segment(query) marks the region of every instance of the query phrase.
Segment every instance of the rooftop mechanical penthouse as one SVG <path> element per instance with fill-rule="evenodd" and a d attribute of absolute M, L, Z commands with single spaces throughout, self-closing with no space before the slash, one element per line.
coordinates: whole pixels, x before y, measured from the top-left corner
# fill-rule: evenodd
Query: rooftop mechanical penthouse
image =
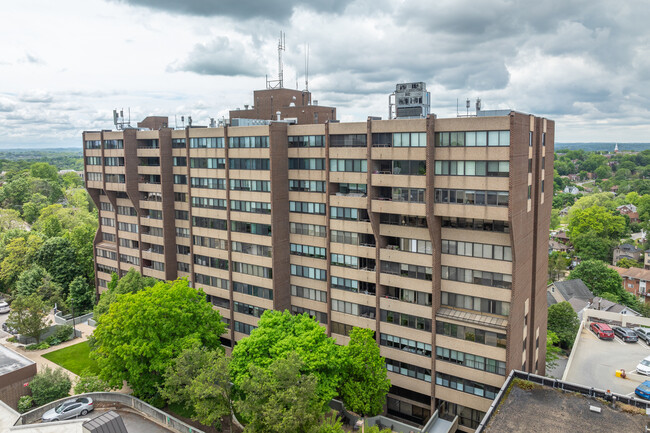
<path fill-rule="evenodd" d="M 193 286 L 203 289 L 229 325 L 222 342 L 229 347 L 252 331 L 265 309 L 285 309 L 314 316 L 339 343 L 345 343 L 353 326 L 373 329 L 388 367 L 392 387 L 385 409 L 390 416 L 422 425 L 436 409 L 443 416 L 460 416 L 460 431 L 472 431 L 479 423 L 511 369 L 545 374 L 547 242 L 553 189 L 554 121 L 512 111 L 480 112 L 477 116 L 442 119 L 432 114 L 419 118 L 337 123 L 333 108 L 313 109 L 302 116 L 300 104 L 287 115 L 279 104 L 257 117 L 267 120 L 260 126 L 188 127 L 181 130 L 167 128 L 167 118 L 147 118 L 134 129 L 83 133 L 86 186 L 99 211 L 100 224 L 95 243 L 96 285 L 102 292 L 114 271 L 121 275 L 133 267 L 143 274 L 160 279 L 188 278 Z M 304 103 L 312 99 L 282 94 L 283 98 Z"/>

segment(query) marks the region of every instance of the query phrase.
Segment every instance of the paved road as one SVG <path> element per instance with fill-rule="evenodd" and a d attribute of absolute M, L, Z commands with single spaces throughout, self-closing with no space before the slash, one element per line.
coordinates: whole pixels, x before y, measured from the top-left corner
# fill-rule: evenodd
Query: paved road
<path fill-rule="evenodd" d="M 650 377 L 635 373 L 635 369 L 640 360 L 650 355 L 650 347 L 641 341 L 637 343 L 624 343 L 617 337 L 612 341 L 599 340 L 588 328 L 583 330 L 570 369 L 567 373 L 566 381 L 606 390 L 625 395 L 632 395 L 636 387 L 642 382 L 650 379 Z M 615 377 L 616 369 L 624 369 L 627 374 L 627 380 Z"/>
<path fill-rule="evenodd" d="M 129 411 L 118 409 L 116 411 L 124 421 L 125 426 L 129 432 L 146 433 L 168 433 L 172 431 L 144 417 Z M 108 411 L 110 409 L 97 409 L 86 416 L 90 418 L 94 418 Z"/>

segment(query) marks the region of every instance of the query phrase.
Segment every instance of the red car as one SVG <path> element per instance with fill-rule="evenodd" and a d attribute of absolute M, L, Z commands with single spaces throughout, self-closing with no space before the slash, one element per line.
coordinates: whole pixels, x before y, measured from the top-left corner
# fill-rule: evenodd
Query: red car
<path fill-rule="evenodd" d="M 602 323 L 591 323 L 590 328 L 596 335 L 599 339 L 610 340 L 614 340 L 615 336 L 614 332 L 609 325 Z"/>

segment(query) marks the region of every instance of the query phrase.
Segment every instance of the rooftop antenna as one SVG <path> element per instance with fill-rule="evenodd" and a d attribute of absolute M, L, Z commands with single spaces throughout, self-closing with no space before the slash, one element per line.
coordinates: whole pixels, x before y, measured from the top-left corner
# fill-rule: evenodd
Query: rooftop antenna
<path fill-rule="evenodd" d="M 131 128 L 130 123 L 130 107 L 128 110 L 128 121 L 125 121 L 123 109 L 121 109 L 118 113 L 117 109 L 113 109 L 113 121 L 115 126 L 117 130 L 122 130 L 126 128 Z"/>
<path fill-rule="evenodd" d="M 305 55 L 305 90 L 308 91 L 308 85 L 309 65 L 309 44 L 306 44 Z"/>
<path fill-rule="evenodd" d="M 285 34 L 281 30 L 280 37 L 278 43 L 278 80 L 267 80 L 267 89 L 272 89 L 283 88 L 283 70 L 282 55 L 282 51 L 286 51 Z"/>
<path fill-rule="evenodd" d="M 467 117 L 469 117 L 469 111 L 471 104 L 471 102 L 469 98 L 467 98 L 466 101 L 466 107 Z"/>

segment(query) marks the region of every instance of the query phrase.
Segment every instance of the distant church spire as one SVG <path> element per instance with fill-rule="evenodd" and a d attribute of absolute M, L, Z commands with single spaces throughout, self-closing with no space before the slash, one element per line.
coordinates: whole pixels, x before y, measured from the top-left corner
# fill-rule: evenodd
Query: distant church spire
<path fill-rule="evenodd" d="M 614 153 L 619 153 L 618 145 L 616 142 L 615 146 Z"/>

